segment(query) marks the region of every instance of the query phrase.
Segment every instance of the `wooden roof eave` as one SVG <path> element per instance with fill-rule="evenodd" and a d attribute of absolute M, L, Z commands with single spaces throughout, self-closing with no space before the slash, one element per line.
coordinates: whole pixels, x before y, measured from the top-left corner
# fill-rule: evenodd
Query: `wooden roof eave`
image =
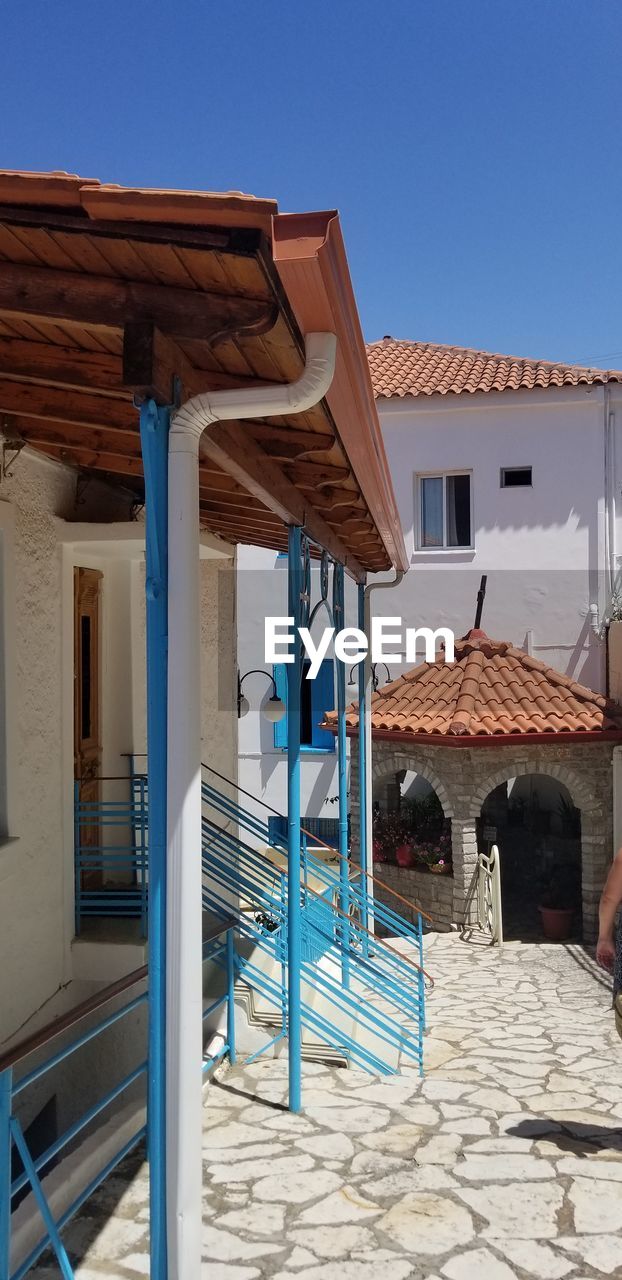
<path fill-rule="evenodd" d="M 130 314 L 135 325 L 156 314 L 174 354 L 177 373 L 184 333 L 192 345 L 198 332 L 205 338 L 205 288 L 192 292 L 162 282 L 154 284 L 118 276 L 99 277 L 97 256 L 86 257 L 87 270 L 62 271 L 62 249 L 56 249 L 56 266 L 39 264 L 35 253 L 13 259 L 12 247 L 25 245 L 29 234 L 54 249 L 50 228 L 63 244 L 83 236 L 103 235 L 118 247 L 128 235 L 144 244 L 165 245 L 173 227 L 182 244 L 221 252 L 228 244 L 232 253 L 247 252 L 249 262 L 263 263 L 268 289 L 260 296 L 211 297 L 212 339 L 246 334 L 240 344 L 256 342 L 256 334 L 272 333 L 276 313 L 281 317 L 281 335 L 271 349 L 277 356 L 286 332 L 299 353 L 302 345 L 296 320 L 300 298 L 289 298 L 263 240 L 277 205 L 238 195 L 129 191 L 59 174 L 38 175 L 0 173 L 0 221 L 10 223 L 17 235 L 0 252 L 0 311 L 34 323 L 0 327 L 0 386 L 6 427 L 23 428 L 27 442 L 61 460 L 126 478 L 135 486 L 140 479 L 136 414 L 128 402 L 129 381 L 112 344 L 92 351 L 60 344 L 72 325 L 92 325 L 116 340 L 122 318 Z M 310 535 L 343 561 L 355 577 L 388 567 L 392 561 L 378 518 L 360 484 L 330 403 L 324 402 L 301 420 L 258 420 L 232 425 L 229 440 L 222 429 L 212 448 L 220 450 L 220 461 L 204 456 L 201 466 L 201 499 L 207 513 L 229 528 L 237 503 L 218 503 L 223 479 L 246 485 L 250 476 L 239 469 L 241 444 L 256 464 L 247 509 L 238 519 L 269 531 L 270 545 L 286 536 L 273 522 L 304 523 Z M 186 371 L 193 374 L 191 394 L 220 385 L 247 385 L 277 378 L 239 378 L 234 373 L 202 370 L 186 360 Z M 360 333 L 353 296 L 350 315 L 342 308 L 325 309 L 322 328 L 337 330 L 340 347 L 350 341 L 352 325 Z M 159 359 L 160 389 L 170 403 L 171 366 Z M 344 253 L 338 263 L 344 298 L 351 289 Z M 319 256 L 312 247 L 312 272 Z M 49 341 L 37 339 L 38 316 L 42 335 Z M 220 213 L 226 226 L 213 225 Z M 193 225 L 187 224 L 191 204 Z"/>

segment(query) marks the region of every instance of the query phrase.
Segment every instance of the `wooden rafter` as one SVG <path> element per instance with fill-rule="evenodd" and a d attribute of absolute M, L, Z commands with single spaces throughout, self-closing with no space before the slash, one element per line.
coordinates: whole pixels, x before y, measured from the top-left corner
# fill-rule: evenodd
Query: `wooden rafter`
<path fill-rule="evenodd" d="M 211 343 L 233 332 L 256 335 L 268 332 L 274 325 L 277 317 L 276 305 L 263 299 L 157 285 L 15 263 L 0 262 L 0 314 L 25 316 L 41 320 L 55 319 L 71 325 L 87 326 L 95 331 L 106 330 L 121 331 L 129 320 L 154 322 L 164 332 L 182 338 L 197 338 Z"/>

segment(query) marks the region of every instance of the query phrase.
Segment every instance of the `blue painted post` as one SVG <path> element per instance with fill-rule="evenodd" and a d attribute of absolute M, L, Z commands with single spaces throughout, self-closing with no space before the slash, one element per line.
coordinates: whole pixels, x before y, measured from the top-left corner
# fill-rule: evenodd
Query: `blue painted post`
<path fill-rule="evenodd" d="M 150 1174 L 150 1280 L 167 1280 L 166 1193 L 166 1093 L 165 1088 L 166 962 L 167 746 L 168 535 L 168 440 L 170 425 L 170 411 L 148 400 L 140 409 L 140 429 L 145 481 L 146 549 L 147 704 L 149 833 L 148 936 L 149 990 L 148 1147 Z"/>
<path fill-rule="evenodd" d="M 338 761 L 338 802 L 340 873 L 340 884 L 339 903 L 342 914 L 340 918 L 340 931 L 342 943 L 342 982 L 345 989 L 350 987 L 350 937 L 349 914 L 350 899 L 349 888 L 348 840 L 346 727 L 345 718 L 346 696 L 345 690 L 346 680 L 345 664 L 336 659 L 337 709 L 338 720 L 337 739 Z M 335 584 L 335 625 L 337 630 L 342 629 L 345 623 L 344 567 L 340 564 L 334 565 Z"/>
<path fill-rule="evenodd" d="M 12 1070 L 8 1069 L 0 1074 L 0 1280 L 9 1280 L 10 1270 L 11 1204 L 11 1147 L 12 1143 L 10 1126 L 12 1099 Z"/>
<path fill-rule="evenodd" d="M 236 1061 L 235 1012 L 235 960 L 234 937 L 233 929 L 229 929 L 226 936 L 227 982 L 228 997 L 227 1002 L 227 1041 L 229 1049 L 229 1056 L 230 1064 L 234 1065 Z"/>
<path fill-rule="evenodd" d="M 301 561 L 301 528 L 290 525 L 288 532 L 288 612 L 293 621 L 295 637 L 293 660 L 287 666 L 287 715 L 288 826 L 288 1010 L 289 1100 L 289 1111 L 300 1112 L 302 1101 L 301 1041 L 302 1037 L 301 1012 L 301 913 L 300 908 L 301 872 L 300 767 L 301 708 L 301 683 L 302 671 L 301 646 L 297 629 L 301 622 L 302 566 Z"/>
<path fill-rule="evenodd" d="M 369 927 L 369 914 L 368 897 L 369 847 L 373 840 L 373 832 L 367 833 L 367 784 L 366 733 L 365 662 L 360 662 L 358 668 L 358 737 L 359 759 L 359 840 L 361 879 L 362 911 L 362 951 L 366 957 L 369 952 L 369 939 L 367 931 Z M 358 586 L 358 628 L 365 632 L 365 585 L 362 581 Z"/>

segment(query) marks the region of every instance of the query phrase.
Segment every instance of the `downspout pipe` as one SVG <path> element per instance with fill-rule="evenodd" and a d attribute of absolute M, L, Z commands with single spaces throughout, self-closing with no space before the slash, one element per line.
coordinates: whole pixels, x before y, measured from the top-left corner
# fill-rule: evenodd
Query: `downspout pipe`
<path fill-rule="evenodd" d="M 321 400 L 330 386 L 335 368 L 336 336 L 331 333 L 309 333 L 305 341 L 306 361 L 302 375 L 291 384 L 208 392 L 193 397 L 174 414 L 169 434 L 168 487 L 169 601 L 168 612 L 167 933 L 166 1105 L 168 1280 L 195 1280 L 201 1270 L 202 1176 L 202 940 L 199 555 L 199 449 L 202 433 L 214 422 L 305 412 Z"/>
<path fill-rule="evenodd" d="M 394 580 L 368 584 L 364 589 L 364 632 L 368 640 L 368 646 L 364 664 L 364 732 L 365 754 L 365 806 L 366 810 L 364 827 L 365 837 L 365 847 L 360 846 L 361 868 L 367 892 L 364 899 L 367 911 L 367 919 L 363 921 L 365 928 L 373 932 L 373 878 L 373 858 L 371 854 L 373 846 L 372 752 L 371 704 L 373 689 L 373 678 L 371 652 L 371 594 L 375 591 L 392 589 L 400 585 L 405 575 L 404 571 L 396 570 Z"/>

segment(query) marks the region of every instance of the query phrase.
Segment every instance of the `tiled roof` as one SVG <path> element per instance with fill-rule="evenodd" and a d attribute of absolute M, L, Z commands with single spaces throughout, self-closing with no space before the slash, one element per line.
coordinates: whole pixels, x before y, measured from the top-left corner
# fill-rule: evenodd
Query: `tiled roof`
<path fill-rule="evenodd" d="M 381 341 L 366 345 L 374 393 L 377 398 L 453 394 L 599 384 L 622 381 L 622 371 L 593 369 L 579 366 L 485 352 L 467 348 L 384 337 Z"/>
<path fill-rule="evenodd" d="M 618 732 L 622 737 L 622 707 L 572 680 L 508 642 L 491 640 L 482 630 L 472 630 L 462 639 L 455 642 L 455 663 L 446 664 L 441 653 L 433 663 L 422 663 L 375 693 L 372 699 L 372 730 L 408 735 L 438 735 L 454 739 L 465 735 L 483 738 L 503 734 L 546 734 Z M 348 727 L 356 727 L 358 720 L 356 705 L 352 704 L 345 713 Z M 334 728 L 336 712 L 326 716 L 326 723 Z"/>

